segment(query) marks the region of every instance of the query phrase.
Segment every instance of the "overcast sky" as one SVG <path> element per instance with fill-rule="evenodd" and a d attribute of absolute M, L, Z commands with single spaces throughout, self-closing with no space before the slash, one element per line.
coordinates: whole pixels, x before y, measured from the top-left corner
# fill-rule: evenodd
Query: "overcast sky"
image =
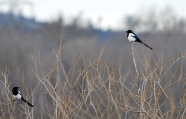
<path fill-rule="evenodd" d="M 82 13 L 82 18 L 91 20 L 94 24 L 98 23 L 98 19 L 102 18 L 101 27 L 106 28 L 112 28 L 116 29 L 122 26 L 120 24 L 124 15 L 137 14 L 137 13 L 142 14 L 147 11 L 152 8 L 153 9 L 159 10 L 164 8 L 168 6 L 172 7 L 177 14 L 181 15 L 185 15 L 186 17 L 185 7 L 186 9 L 186 4 L 185 0 L 31 0 L 27 0 L 33 3 L 33 9 L 32 11 L 37 20 L 43 21 L 48 21 L 54 19 L 57 15 L 61 14 L 66 18 L 70 18 L 74 16 L 76 16 L 80 13 Z M 31 14 L 29 7 L 25 7 L 28 5 L 22 5 L 22 12 L 28 16 L 32 15 Z M 7 5 L 3 4 L 0 9 L 2 11 L 6 6 Z"/>

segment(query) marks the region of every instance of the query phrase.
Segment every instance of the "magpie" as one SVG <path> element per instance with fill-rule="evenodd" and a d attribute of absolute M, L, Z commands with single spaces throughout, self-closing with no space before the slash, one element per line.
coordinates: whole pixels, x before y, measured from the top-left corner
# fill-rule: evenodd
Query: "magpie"
<path fill-rule="evenodd" d="M 15 99 L 14 98 L 14 102 L 16 99 L 20 99 L 29 105 L 29 106 L 34 107 L 34 106 L 24 99 L 22 95 L 21 96 L 21 92 L 19 90 L 20 87 L 14 87 L 12 90 L 13 95 Z"/>
<path fill-rule="evenodd" d="M 150 49 L 152 50 L 152 48 L 151 47 L 147 45 L 139 39 L 137 35 L 135 33 L 134 34 L 132 30 L 127 30 L 129 31 L 125 31 L 127 32 L 127 36 L 128 40 L 132 43 L 134 42 L 138 42 L 144 45 Z"/>

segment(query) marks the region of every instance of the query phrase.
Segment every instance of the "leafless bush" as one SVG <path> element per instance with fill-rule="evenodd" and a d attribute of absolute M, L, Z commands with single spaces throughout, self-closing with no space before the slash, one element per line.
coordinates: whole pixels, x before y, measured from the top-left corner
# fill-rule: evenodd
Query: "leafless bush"
<path fill-rule="evenodd" d="M 157 60 L 152 58 L 150 59 L 143 54 L 143 60 L 138 68 L 136 73 L 134 73 L 131 61 L 131 67 L 128 67 L 128 72 L 122 72 L 123 63 L 124 64 L 129 62 L 118 61 L 118 65 L 113 65 L 106 60 L 102 58 L 105 48 L 103 45 L 101 48 L 100 54 L 97 58 L 93 58 L 86 62 L 83 55 L 78 55 L 73 61 L 69 71 L 66 71 L 62 61 L 63 56 L 62 49 L 63 41 L 61 41 L 59 50 L 54 52 L 56 59 L 53 63 L 53 66 L 46 68 L 48 69 L 42 67 L 42 60 L 33 58 L 33 61 L 35 65 L 35 70 L 32 71 L 38 81 L 37 85 L 30 87 L 24 87 L 20 88 L 24 91 L 25 98 L 29 100 L 34 104 L 34 108 L 31 108 L 26 104 L 20 102 L 16 103 L 11 100 L 13 100 L 10 89 L 10 83 L 8 77 L 12 70 L 7 66 L 4 71 L 0 71 L 2 76 L 0 81 L 2 89 L 1 88 L 0 117 L 3 118 L 20 118 L 18 119 L 27 118 L 68 118 L 72 119 L 97 118 L 101 119 L 106 118 L 110 119 L 117 118 L 134 118 L 132 119 L 141 118 L 145 119 L 148 118 L 170 118 L 175 119 L 186 118 L 186 108 L 185 75 L 183 68 L 185 61 L 186 53 L 182 52 L 178 58 L 167 64 L 164 63 L 164 55 Z M 182 87 L 183 91 L 177 95 L 178 91 L 175 87 Z M 178 62 L 180 64 L 174 67 Z M 169 80 L 165 78 L 169 76 Z M 25 81 L 23 77 L 22 82 Z M 141 74 L 136 76 L 137 73 Z"/>

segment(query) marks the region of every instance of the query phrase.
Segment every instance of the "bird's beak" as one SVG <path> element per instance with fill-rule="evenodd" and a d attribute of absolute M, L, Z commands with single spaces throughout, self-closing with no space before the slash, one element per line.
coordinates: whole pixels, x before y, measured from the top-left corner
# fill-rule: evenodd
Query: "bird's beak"
<path fill-rule="evenodd" d="M 128 33 L 128 31 L 124 31 L 127 33 Z"/>

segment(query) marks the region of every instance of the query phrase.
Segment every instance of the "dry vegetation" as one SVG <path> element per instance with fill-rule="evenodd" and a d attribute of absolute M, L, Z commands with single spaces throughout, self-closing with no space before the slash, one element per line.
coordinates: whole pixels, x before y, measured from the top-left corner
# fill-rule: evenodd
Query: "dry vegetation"
<path fill-rule="evenodd" d="M 45 118 L 58 119 L 56 118 L 85 119 L 90 118 L 101 119 L 105 118 L 110 119 L 119 119 L 123 118 L 130 119 L 128 118 L 135 119 L 140 118 L 147 119 L 151 118 L 153 119 L 157 118 L 176 119 L 186 118 L 186 107 L 185 76 L 185 72 L 183 72 L 183 67 L 186 55 L 185 52 L 181 52 L 180 56 L 168 63 L 164 64 L 164 56 L 161 56 L 158 60 L 150 59 L 144 55 L 142 56 L 143 60 L 140 64 L 140 67 L 134 67 L 134 63 L 131 59 L 131 64 L 127 71 L 123 72 L 122 70 L 123 64 L 128 63 L 124 61 L 118 61 L 117 65 L 112 65 L 106 60 L 102 58 L 105 48 L 103 45 L 101 48 L 100 54 L 97 58 L 93 58 L 86 62 L 84 58 L 81 54 L 76 56 L 70 67 L 69 72 L 65 70 L 62 60 L 63 55 L 62 50 L 62 42 L 58 52 L 53 51 L 56 59 L 53 63 L 53 66 L 46 68 L 42 68 L 42 62 L 40 59 L 40 53 L 37 59 L 33 58 L 35 68 L 32 73 L 38 81 L 37 85 L 33 86 L 25 86 L 21 87 L 23 94 L 30 102 L 34 104 L 34 108 L 29 107 L 28 105 L 21 102 L 16 103 L 12 101 L 13 99 L 11 93 L 9 76 L 13 70 L 9 67 L 5 67 L 4 71 L 1 71 L 1 86 L 3 86 L 1 93 L 0 112 L 1 119 L 14 118 L 18 119 L 33 118 Z M 179 95 L 175 87 L 180 87 L 184 90 Z M 139 74 L 138 76 L 135 68 L 138 68 Z M 24 74 L 21 82 L 25 82 Z M 173 66 L 176 64 L 180 64 L 175 67 Z M 169 79 L 166 78 L 168 74 Z"/>
<path fill-rule="evenodd" d="M 175 14 L 171 14 L 170 10 L 161 14 L 156 13 L 152 14 L 153 9 L 147 16 L 137 15 L 128 16 L 124 20 L 126 28 L 130 28 L 135 30 L 139 29 L 143 31 L 138 35 L 144 42 L 153 47 L 152 51 L 140 44 L 136 44 L 132 49 L 131 44 L 127 41 L 126 34 L 122 31 L 103 31 L 100 29 L 95 29 L 92 24 L 85 25 L 81 18 L 77 17 L 68 24 L 64 24 L 62 17 L 57 20 L 49 23 L 45 23 L 40 29 L 28 30 L 22 29 L 22 24 L 19 24 L 15 27 L 0 26 L 0 111 L 0 119 L 139 119 L 186 119 L 186 63 L 185 59 L 186 55 L 185 49 L 186 39 L 186 19 L 179 19 Z M 34 105 L 34 109 L 30 107 L 22 101 L 13 102 L 13 98 L 11 91 L 14 86 L 21 87 L 22 95 Z M 139 16 L 136 19 L 132 16 Z"/>

